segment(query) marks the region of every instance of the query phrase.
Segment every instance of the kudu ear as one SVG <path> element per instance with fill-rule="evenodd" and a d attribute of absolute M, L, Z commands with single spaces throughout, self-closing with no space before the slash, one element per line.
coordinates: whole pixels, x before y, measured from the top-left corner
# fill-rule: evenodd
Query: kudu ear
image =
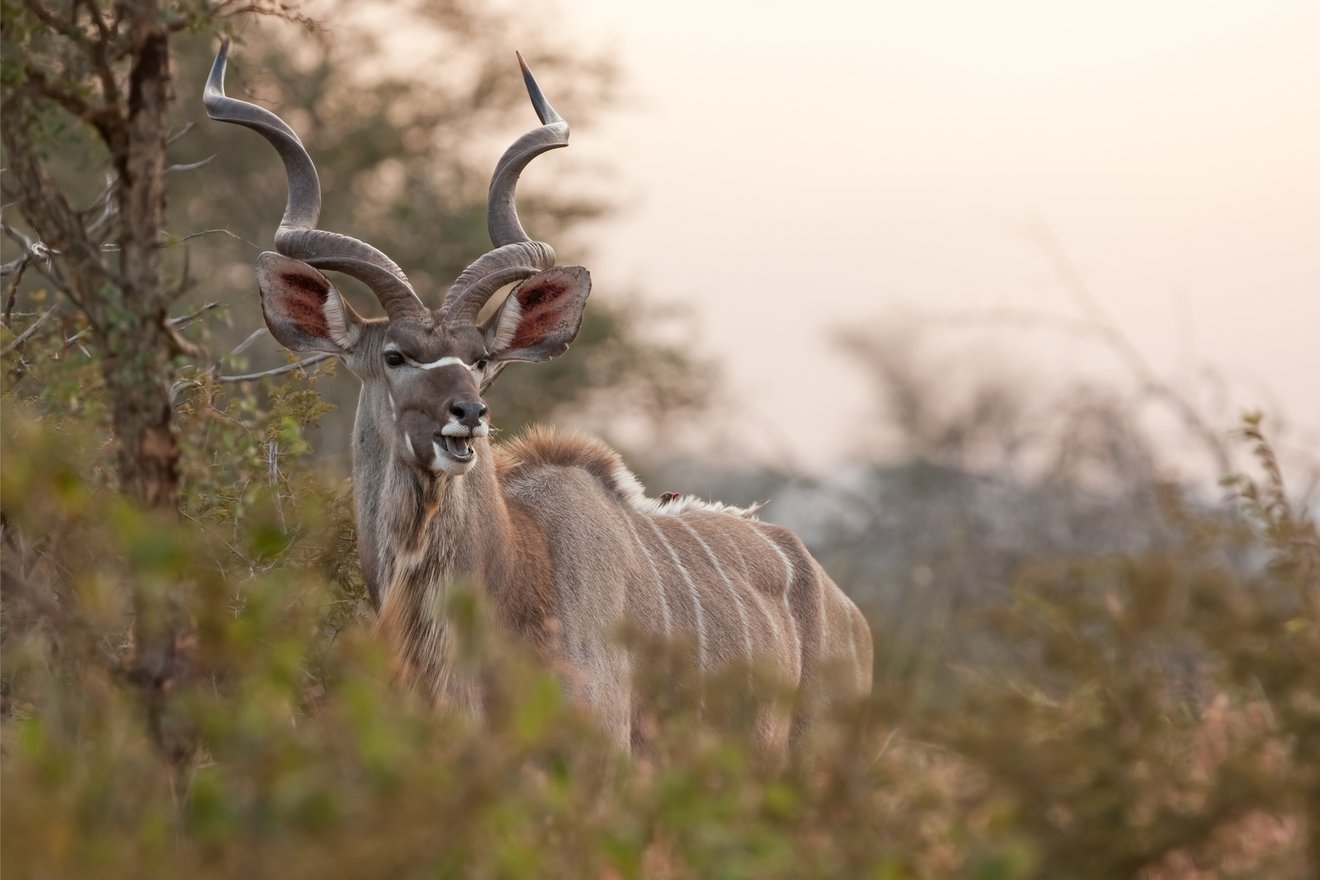
<path fill-rule="evenodd" d="M 263 252 L 257 260 L 257 275 L 264 318 L 271 333 L 278 342 L 292 351 L 314 351 L 345 355 L 353 350 L 360 335 L 362 320 L 324 274 L 304 262 L 271 252 Z"/>
<path fill-rule="evenodd" d="M 550 268 L 527 279 L 512 291 L 495 315 L 490 318 L 484 327 L 490 356 L 497 361 L 545 361 L 562 354 L 577 335 L 582 322 L 584 307 L 591 288 L 590 272 L 579 266 Z"/>

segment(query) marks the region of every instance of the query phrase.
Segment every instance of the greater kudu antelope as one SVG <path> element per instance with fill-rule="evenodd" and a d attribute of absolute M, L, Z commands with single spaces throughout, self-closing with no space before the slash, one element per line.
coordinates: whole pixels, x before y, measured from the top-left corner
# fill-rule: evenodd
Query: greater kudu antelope
<path fill-rule="evenodd" d="M 867 622 L 790 531 L 757 519 L 751 511 L 690 499 L 650 499 L 611 448 L 582 436 L 540 428 L 498 447 L 490 445 L 488 411 L 481 395 L 509 361 L 541 362 L 563 353 L 578 332 L 591 281 L 584 267 L 556 267 L 554 250 L 524 233 L 513 203 L 517 178 L 535 155 L 567 144 L 569 127 L 544 97 L 525 64 L 522 75 L 542 125 L 519 137 L 498 162 L 490 185 L 488 227 L 494 248 L 463 270 L 436 311 L 423 304 L 400 267 L 378 249 L 354 238 L 316 228 L 321 196 L 315 166 L 294 131 L 272 112 L 223 94 L 227 42 L 216 57 L 203 97 L 210 117 L 254 129 L 276 148 L 288 173 L 289 199 L 271 251 L 258 257 L 257 274 L 265 320 L 274 338 L 289 349 L 336 354 L 362 382 L 353 439 L 353 478 L 360 560 L 378 615 L 377 629 L 388 639 L 406 676 L 436 700 L 481 711 L 478 689 L 452 670 L 452 650 L 443 611 L 447 589 L 458 579 L 482 589 L 497 616 L 536 656 L 565 670 L 566 688 L 592 711 L 621 749 L 636 744 L 632 652 L 616 638 L 621 621 L 656 639 L 690 638 L 702 672 L 747 662 L 767 669 L 798 690 L 794 714 L 768 710 L 757 724 L 760 746 L 775 755 L 802 737 L 827 703 L 869 690 L 872 649 Z M 369 285 L 388 317 L 364 321 L 321 271 L 345 272 Z M 484 323 L 478 313 L 501 286 L 519 283 Z"/>

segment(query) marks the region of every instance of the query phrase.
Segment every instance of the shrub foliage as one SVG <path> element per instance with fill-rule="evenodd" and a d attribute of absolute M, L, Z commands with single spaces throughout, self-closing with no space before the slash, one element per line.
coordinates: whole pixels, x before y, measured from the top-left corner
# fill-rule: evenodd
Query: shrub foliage
<path fill-rule="evenodd" d="M 319 477 L 302 438 L 322 413 L 316 376 L 289 374 L 260 398 L 242 387 L 199 387 L 180 410 L 187 501 L 182 519 L 145 511 L 114 493 L 94 407 L 77 406 L 78 385 L 51 380 L 40 399 L 7 394 L 3 422 L 3 869 L 14 876 L 787 877 L 1186 877 L 1302 877 L 1315 867 L 1320 821 L 1320 548 L 1314 524 L 1291 508 L 1258 419 L 1246 424 L 1264 476 L 1233 481 L 1232 511 L 1205 517 L 1167 500 L 1173 547 L 1145 555 L 1023 566 L 1009 602 L 955 619 L 956 638 L 999 643 L 994 662 L 962 663 L 954 652 L 937 668 L 896 666 L 886 652 L 901 639 L 902 621 L 875 620 L 879 675 L 874 697 L 840 715 L 830 747 L 783 770 L 759 766 L 742 747 L 735 723 L 716 729 L 689 711 L 679 646 L 656 646 L 655 678 L 639 684 L 653 699 L 657 748 L 643 761 L 612 754 L 564 698 L 552 671 L 533 667 L 483 622 L 479 597 L 459 592 L 451 611 L 471 635 L 473 661 L 487 669 L 492 712 L 480 726 L 436 712 L 393 683 L 357 574 L 346 486 Z M 167 609 L 179 633 L 171 661 L 154 667 L 135 656 L 133 607 Z M 164 681 L 134 681 L 152 667 L 171 671 Z M 703 684 L 709 702 L 720 701 L 719 682 Z"/>

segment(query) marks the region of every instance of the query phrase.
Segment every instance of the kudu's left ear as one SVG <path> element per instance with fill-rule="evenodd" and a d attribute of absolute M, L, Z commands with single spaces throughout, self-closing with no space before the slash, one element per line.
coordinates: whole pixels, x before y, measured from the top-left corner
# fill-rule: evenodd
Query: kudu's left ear
<path fill-rule="evenodd" d="M 258 257 L 257 274 L 263 314 L 272 336 L 288 349 L 295 351 L 319 351 L 338 355 L 350 353 L 359 338 L 362 320 L 324 274 L 305 262 L 271 252 L 264 252 Z"/>
<path fill-rule="evenodd" d="M 523 361 L 538 362 L 548 360 L 565 352 L 580 330 L 585 303 L 592 287 L 589 271 L 580 266 L 554 267 L 536 274 L 518 285 L 484 327 L 490 356 L 497 361 Z"/>

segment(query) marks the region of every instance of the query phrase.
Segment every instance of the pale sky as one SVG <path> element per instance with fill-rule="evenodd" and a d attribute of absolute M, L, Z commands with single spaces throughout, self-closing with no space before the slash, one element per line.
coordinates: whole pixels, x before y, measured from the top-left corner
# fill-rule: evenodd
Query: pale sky
<path fill-rule="evenodd" d="M 625 211 L 591 232 L 596 296 L 641 289 L 652 301 L 690 303 L 697 309 L 703 351 L 721 356 L 735 429 L 718 439 L 761 457 L 788 446 L 795 464 L 810 469 L 876 420 L 861 384 L 829 342 L 832 327 L 901 325 L 903 313 L 1012 308 L 1079 316 L 1030 228 L 1046 224 L 1101 303 L 1158 371 L 1179 382 L 1208 366 L 1226 382 L 1217 417 L 1260 405 L 1320 426 L 1320 9 L 1316 2 L 966 2 L 910 3 L 561 0 L 562 26 L 621 58 L 635 100 L 629 108 L 574 128 L 573 151 L 611 161 Z M 941 329 L 952 382 L 1002 360 L 1028 383 L 1079 374 L 1127 376 L 1103 350 L 1074 340 L 1003 329 L 990 334 Z"/>

